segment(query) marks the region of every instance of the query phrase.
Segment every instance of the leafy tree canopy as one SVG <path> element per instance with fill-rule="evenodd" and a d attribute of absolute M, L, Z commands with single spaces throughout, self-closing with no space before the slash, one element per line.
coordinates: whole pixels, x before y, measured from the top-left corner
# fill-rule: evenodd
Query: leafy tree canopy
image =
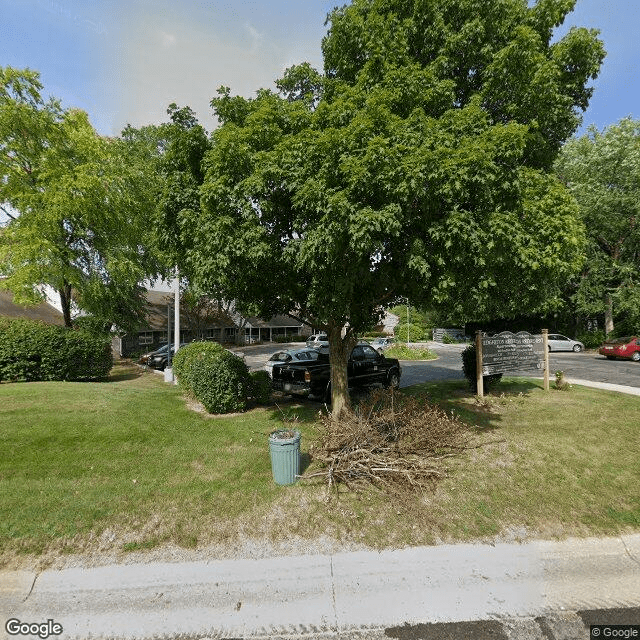
<path fill-rule="evenodd" d="M 41 285 L 49 285 L 59 292 L 66 325 L 71 326 L 71 298 L 84 310 L 123 327 L 136 325 L 142 314 L 141 281 L 156 270 L 155 260 L 145 245 L 150 192 L 140 165 L 129 161 L 129 148 L 124 140 L 103 138 L 97 135 L 84 112 L 75 109 L 63 110 L 56 100 L 44 101 L 41 96 L 42 87 L 37 72 L 0 67 L 0 204 L 10 219 L 0 235 L 0 271 L 6 276 L 1 286 L 11 289 L 19 302 L 35 302 L 42 298 Z"/>
<path fill-rule="evenodd" d="M 329 30 L 323 42 L 325 75 L 304 64 L 289 70 L 277 84 L 280 93 L 260 89 L 253 100 L 234 96 L 223 86 L 212 104 L 222 125 L 213 135 L 213 147 L 206 156 L 201 210 L 189 216 L 182 233 L 193 241 L 188 252 L 190 276 L 205 288 L 221 291 L 263 315 L 293 312 L 330 332 L 334 412 L 346 407 L 345 362 L 356 334 L 375 323 L 381 305 L 407 295 L 413 302 L 447 309 L 450 318 L 485 318 L 542 307 L 581 264 L 584 232 L 572 197 L 548 171 L 562 142 L 574 131 L 592 90 L 585 85 L 597 74 L 604 52 L 595 32 L 577 28 L 552 45 L 552 27 L 559 25 L 574 3 L 563 0 L 542 0 L 529 9 L 525 0 L 356 0 L 328 15 Z"/>
<path fill-rule="evenodd" d="M 591 126 L 586 135 L 572 139 L 564 146 L 555 166 L 560 179 L 565 182 L 578 202 L 586 226 L 588 239 L 587 259 L 573 298 L 578 311 L 586 315 L 605 314 L 605 328 L 608 334 L 614 327 L 614 317 L 627 318 L 636 331 L 640 331 L 640 121 L 627 118 L 600 131 Z"/>

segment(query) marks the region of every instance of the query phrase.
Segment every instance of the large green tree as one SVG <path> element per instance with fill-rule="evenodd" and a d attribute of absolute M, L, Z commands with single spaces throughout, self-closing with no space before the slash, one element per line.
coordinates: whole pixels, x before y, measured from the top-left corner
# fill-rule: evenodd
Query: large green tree
<path fill-rule="evenodd" d="M 0 272 L 4 276 L 1 285 L 13 291 L 18 302 L 35 302 L 43 298 L 42 285 L 49 285 L 59 293 L 66 326 L 72 326 L 72 301 L 86 311 L 121 327 L 129 327 L 139 323 L 143 309 L 140 282 L 157 271 L 154 255 L 148 248 L 148 215 L 154 201 L 143 163 L 132 161 L 130 145 L 124 140 L 98 136 L 83 111 L 73 109 L 63 110 L 56 100 L 44 101 L 41 96 L 42 86 L 37 72 L 0 67 L 0 206 L 9 219 L 0 236 Z"/>
<path fill-rule="evenodd" d="M 586 226 L 588 239 L 587 258 L 573 295 L 573 301 L 578 312 L 587 316 L 604 314 L 606 334 L 614 330 L 614 317 L 627 318 L 636 331 L 640 330 L 640 121 L 626 118 L 600 132 L 592 126 L 584 136 L 572 139 L 564 146 L 556 164 L 556 170 L 561 180 L 565 182 L 578 202 Z"/>
<path fill-rule="evenodd" d="M 572 197 L 549 171 L 562 142 L 574 131 L 591 93 L 586 83 L 597 74 L 604 52 L 595 32 L 576 28 L 552 44 L 552 29 L 560 24 L 574 3 L 567 0 L 541 0 L 531 8 L 525 0 L 356 0 L 328 15 L 329 31 L 323 42 L 324 75 L 303 64 L 289 70 L 277 84 L 279 94 L 262 89 L 253 100 L 234 96 L 224 87 L 212 102 L 222 126 L 214 132 L 202 192 L 202 211 L 194 212 L 182 230 L 192 243 L 188 251 L 190 278 L 262 314 L 291 313 L 329 332 L 333 412 L 336 416 L 349 407 L 345 363 L 358 334 L 375 323 L 382 305 L 406 296 L 413 302 L 446 309 L 451 317 L 480 319 L 540 308 L 556 297 L 560 285 L 581 265 L 584 232 Z"/>

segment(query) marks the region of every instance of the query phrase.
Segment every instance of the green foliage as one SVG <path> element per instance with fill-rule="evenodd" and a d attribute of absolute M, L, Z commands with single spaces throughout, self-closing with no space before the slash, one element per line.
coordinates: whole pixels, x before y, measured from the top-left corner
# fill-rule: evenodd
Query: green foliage
<path fill-rule="evenodd" d="M 101 336 L 85 331 L 50 325 L 25 319 L 14 319 L 2 318 L 0 322 L 0 382 L 101 379 L 107 376 L 113 365 L 110 340 L 108 336 Z"/>
<path fill-rule="evenodd" d="M 270 401 L 272 393 L 272 383 L 270 378 L 266 371 L 262 370 L 250 372 L 250 395 L 260 404 L 266 404 Z"/>
<path fill-rule="evenodd" d="M 304 342 L 306 342 L 308 336 L 300 335 L 278 335 L 273 338 L 274 343 Z"/>
<path fill-rule="evenodd" d="M 142 300 L 138 283 L 156 272 L 156 262 L 147 245 L 149 233 L 147 216 L 153 201 L 143 163 L 137 163 L 126 141 L 98 136 L 84 112 L 74 109 L 63 110 L 57 101 L 44 102 L 39 93 L 42 89 L 37 72 L 0 67 L 0 206 L 4 212 L 13 212 L 0 237 L 0 271 L 6 276 L 1 285 L 13 291 L 17 302 L 28 304 L 42 300 L 41 285 L 48 284 L 60 294 L 65 324 L 71 326 L 71 301 L 84 310 L 125 328 L 136 327 L 142 315 Z"/>
<path fill-rule="evenodd" d="M 589 332 L 577 335 L 576 339 L 584 344 L 586 349 L 593 349 L 599 347 L 605 340 L 605 335 L 604 331 L 596 331 L 594 332 Z"/>
<path fill-rule="evenodd" d="M 477 393 L 476 360 L 476 345 L 474 341 L 464 349 L 461 353 L 463 373 L 469 384 L 469 386 L 474 393 Z M 483 376 L 483 389 L 486 394 L 493 386 L 502 379 L 502 374 L 496 374 Z"/>
<path fill-rule="evenodd" d="M 111 323 L 105 319 L 95 316 L 80 316 L 82 317 L 75 318 L 73 322 L 73 328 L 79 330 L 85 331 L 92 334 L 102 336 L 110 336 Z"/>
<path fill-rule="evenodd" d="M 384 352 L 385 357 L 394 358 L 401 360 L 431 360 L 437 358 L 437 355 L 433 352 L 426 348 L 409 347 L 405 344 L 397 343 L 386 349 Z"/>
<path fill-rule="evenodd" d="M 400 323 L 394 327 L 394 335 L 397 340 L 403 342 L 418 342 L 428 338 L 424 328 L 416 324 L 411 324 L 407 327 L 406 323 Z"/>
<path fill-rule="evenodd" d="M 193 342 L 178 350 L 173 359 L 173 368 L 180 384 L 187 391 L 192 393 L 204 406 L 209 413 L 226 413 L 245 410 L 246 400 L 250 390 L 250 379 L 248 369 L 242 359 L 226 350 L 221 345 L 211 342 Z"/>
<path fill-rule="evenodd" d="M 569 391 L 572 387 L 566 380 L 564 376 L 564 371 L 559 370 L 555 372 L 554 388 L 558 390 Z"/>
<path fill-rule="evenodd" d="M 581 275 L 573 292 L 572 300 L 578 312 L 587 315 L 606 313 L 609 321 L 630 319 L 633 324 L 640 325 L 640 227 L 637 223 L 640 215 L 640 121 L 626 118 L 600 132 L 592 126 L 586 135 L 569 141 L 563 148 L 555 166 L 558 175 L 567 185 L 578 202 L 587 230 L 587 258 Z"/>
<path fill-rule="evenodd" d="M 307 66 L 294 69 L 278 84 L 280 94 L 261 89 L 254 98 L 231 97 L 229 88 L 221 88 L 211 104 L 221 122 L 204 161 L 206 172 L 200 192 L 202 210 L 185 210 L 180 230 L 188 276 L 202 288 L 238 302 L 239 308 L 266 316 L 295 311 L 332 335 L 331 367 L 345 369 L 349 342 L 376 323 L 385 302 L 403 297 L 446 312 L 450 321 L 515 315 L 523 309 L 541 310 L 582 265 L 584 234 L 574 200 L 548 171 L 562 142 L 575 130 L 592 90 L 585 85 L 597 74 L 604 50 L 594 31 L 575 29 L 552 44 L 552 26 L 561 23 L 570 6 L 547 2 L 529 8 L 522 0 L 461 0 L 454 3 L 395 0 L 356 0 L 329 14 L 329 32 L 323 41 L 324 77 Z M 347 377 L 333 376 L 334 413 L 346 404 L 347 390 L 334 384 Z"/>

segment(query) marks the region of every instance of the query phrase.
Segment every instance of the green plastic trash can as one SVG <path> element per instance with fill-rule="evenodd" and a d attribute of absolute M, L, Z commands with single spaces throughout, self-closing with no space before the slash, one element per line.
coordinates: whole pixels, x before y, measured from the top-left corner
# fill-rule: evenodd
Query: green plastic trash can
<path fill-rule="evenodd" d="M 288 430 L 280 429 L 271 433 L 269 439 L 270 453 L 273 477 L 274 481 L 280 485 L 287 485 L 294 484 L 300 471 L 300 432 L 296 430 Z"/>

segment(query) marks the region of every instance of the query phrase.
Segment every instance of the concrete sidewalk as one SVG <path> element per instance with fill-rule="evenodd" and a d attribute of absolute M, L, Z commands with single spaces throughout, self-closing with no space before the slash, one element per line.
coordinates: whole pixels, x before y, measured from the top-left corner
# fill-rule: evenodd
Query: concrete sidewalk
<path fill-rule="evenodd" d="M 380 552 L 359 552 L 249 560 L 117 565 L 86 569 L 47 570 L 38 575 L 30 572 L 0 573 L 0 613 L 4 637 L 20 638 L 37 636 L 8 636 L 3 626 L 9 617 L 28 623 L 52 621 L 63 626 L 62 634 L 50 638 L 208 638 L 239 638 L 337 632 L 366 628 L 373 629 L 431 622 L 455 622 L 514 616 L 540 615 L 552 610 L 640 606 L 640 534 L 606 539 L 572 539 L 560 542 L 539 541 L 523 544 L 470 544 L 412 548 Z"/>

